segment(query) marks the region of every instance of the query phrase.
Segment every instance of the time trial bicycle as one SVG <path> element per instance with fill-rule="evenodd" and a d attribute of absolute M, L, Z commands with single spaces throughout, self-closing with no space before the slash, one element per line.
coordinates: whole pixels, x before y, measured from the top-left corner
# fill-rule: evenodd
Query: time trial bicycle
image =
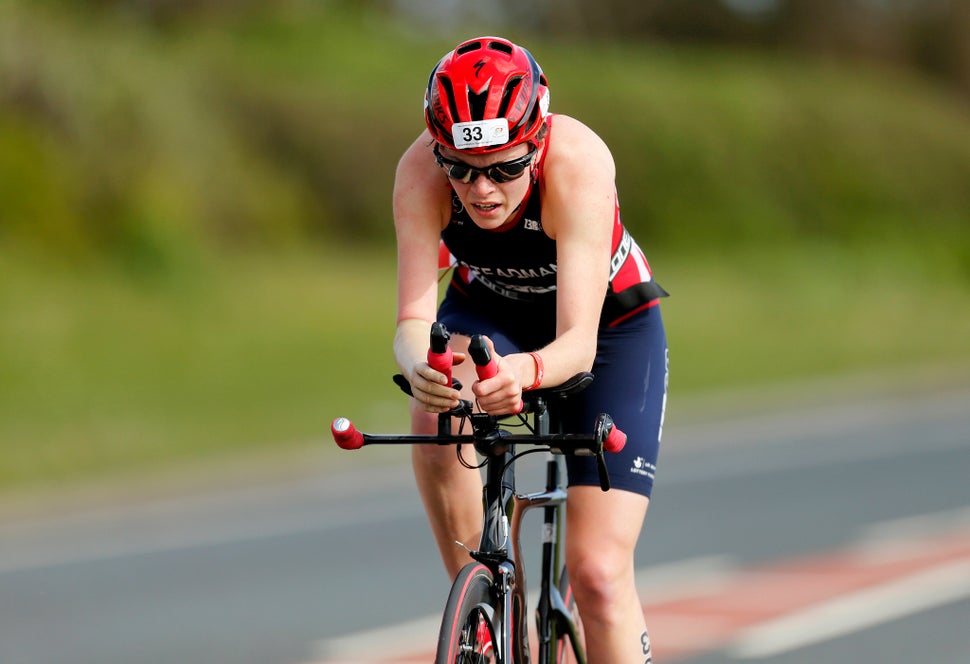
<path fill-rule="evenodd" d="M 561 482 L 561 458 L 566 455 L 595 456 L 602 490 L 610 490 L 604 452 L 619 452 L 627 440 L 606 413 L 596 417 L 591 434 L 563 433 L 560 416 L 570 399 L 593 381 L 593 374 L 584 371 L 558 386 L 523 392 L 520 412 L 513 416 L 495 416 L 475 411 L 474 403 L 463 399 L 455 409 L 439 414 L 436 435 L 378 435 L 361 432 L 346 418 L 336 418 L 330 427 L 336 444 L 347 451 L 373 444 L 421 444 L 456 445 L 459 460 L 469 468 L 484 468 L 483 497 L 484 516 L 479 546 L 468 552 L 473 560 L 461 569 L 453 583 L 442 618 L 434 664 L 563 664 L 570 661 L 586 664 L 580 622 L 562 556 L 562 529 L 567 493 Z M 537 659 L 532 659 L 527 617 L 526 581 L 519 535 L 525 512 L 542 507 L 540 582 L 535 617 Z M 534 493 L 517 493 L 515 479 L 515 462 L 523 456 L 548 451 L 545 489 Z M 436 322 L 432 327 L 428 364 L 450 377 L 452 360 L 446 327 Z M 494 376 L 498 369 L 482 336 L 475 335 L 468 348 L 480 380 Z M 462 457 L 462 445 L 472 446 L 484 461 L 474 466 Z M 404 392 L 411 394 L 410 384 L 399 374 L 393 379 Z M 530 448 L 517 452 L 517 446 Z"/>

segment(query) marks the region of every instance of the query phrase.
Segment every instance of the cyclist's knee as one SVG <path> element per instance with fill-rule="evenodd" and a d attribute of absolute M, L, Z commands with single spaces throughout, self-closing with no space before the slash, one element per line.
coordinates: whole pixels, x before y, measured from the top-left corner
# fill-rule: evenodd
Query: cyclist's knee
<path fill-rule="evenodd" d="M 450 471 L 455 468 L 460 467 L 454 447 L 449 445 L 411 445 L 411 451 L 412 459 L 415 466 L 426 469 L 431 473 L 430 477 Z M 432 435 L 437 432 L 438 420 L 436 414 L 427 412 L 415 405 L 412 399 L 411 416 L 411 432 L 415 434 Z"/>
<path fill-rule="evenodd" d="M 581 554 L 567 557 L 567 565 L 571 584 L 578 604 L 582 607 L 584 614 L 595 615 L 600 619 L 609 622 L 612 614 L 620 614 L 626 610 L 631 594 L 636 595 L 632 561 L 623 553 L 598 550 L 594 547 L 585 551 Z"/>
<path fill-rule="evenodd" d="M 429 479 L 439 478 L 453 469 L 461 468 L 456 456 L 454 448 L 449 446 L 425 445 L 413 445 L 411 449 L 412 461 L 416 468 L 424 468 Z"/>

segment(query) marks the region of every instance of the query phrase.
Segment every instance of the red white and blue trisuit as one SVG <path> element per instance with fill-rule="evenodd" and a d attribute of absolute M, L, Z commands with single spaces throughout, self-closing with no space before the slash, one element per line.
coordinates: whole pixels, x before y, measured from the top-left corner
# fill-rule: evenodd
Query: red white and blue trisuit
<path fill-rule="evenodd" d="M 618 202 L 615 209 L 609 283 L 602 309 L 592 385 L 570 401 L 564 424 L 570 432 L 589 432 L 598 413 L 609 413 L 629 438 L 623 452 L 607 457 L 612 487 L 650 496 L 654 481 L 666 399 L 669 354 L 658 300 L 667 295 L 654 281 L 646 257 L 621 221 Z M 456 194 L 452 194 L 452 217 L 442 234 L 442 267 L 455 267 L 437 318 L 453 333 L 488 335 L 500 355 L 537 350 L 555 340 L 557 263 L 556 244 L 543 230 L 541 215 L 542 160 L 541 156 L 528 194 L 513 219 L 499 230 L 483 230 L 472 221 Z M 566 457 L 570 485 L 599 485 L 595 460 L 582 457 Z M 549 117 L 547 140 L 551 140 L 553 115 Z"/>

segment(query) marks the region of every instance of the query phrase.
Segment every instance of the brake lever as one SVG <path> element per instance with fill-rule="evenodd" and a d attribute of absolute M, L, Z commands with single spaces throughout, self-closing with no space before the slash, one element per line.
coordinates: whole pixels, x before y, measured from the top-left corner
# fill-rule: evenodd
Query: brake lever
<path fill-rule="evenodd" d="M 394 383 L 407 395 L 413 397 L 413 392 L 410 384 L 405 377 L 401 374 L 394 374 L 392 378 Z"/>
<path fill-rule="evenodd" d="M 626 434 L 616 427 L 611 417 L 606 414 L 600 414 L 597 418 L 594 428 L 594 434 L 598 444 L 596 452 L 597 466 L 601 488 L 604 492 L 609 490 L 611 485 L 605 459 L 605 452 L 617 453 L 622 450 L 628 440 Z"/>
<path fill-rule="evenodd" d="M 605 460 L 605 455 L 602 446 L 596 455 L 597 466 L 601 490 L 605 492 L 610 491 L 611 484 Z"/>
<path fill-rule="evenodd" d="M 402 374 L 395 374 L 392 378 L 393 382 L 407 395 L 413 397 L 413 392 L 410 384 Z M 460 381 L 456 379 L 452 379 L 452 387 L 455 389 L 460 391 L 462 389 L 462 385 Z"/>

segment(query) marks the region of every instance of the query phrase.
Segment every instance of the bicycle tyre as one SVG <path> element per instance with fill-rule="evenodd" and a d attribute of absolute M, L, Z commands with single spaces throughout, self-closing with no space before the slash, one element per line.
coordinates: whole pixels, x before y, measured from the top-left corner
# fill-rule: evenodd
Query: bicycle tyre
<path fill-rule="evenodd" d="M 442 620 L 435 660 L 435 664 L 497 664 L 495 646 L 496 634 L 493 621 L 496 611 L 493 589 L 494 579 L 487 567 L 479 563 L 468 563 L 459 573 L 452 586 Z"/>
<path fill-rule="evenodd" d="M 583 641 L 583 628 L 570 583 L 567 569 L 564 567 L 561 573 L 558 588 L 561 596 L 574 621 L 579 642 L 578 646 L 581 653 L 585 653 L 585 645 Z M 556 634 L 554 647 L 555 659 L 555 664 L 573 664 L 578 661 L 574 654 L 570 635 L 564 632 Z"/>

